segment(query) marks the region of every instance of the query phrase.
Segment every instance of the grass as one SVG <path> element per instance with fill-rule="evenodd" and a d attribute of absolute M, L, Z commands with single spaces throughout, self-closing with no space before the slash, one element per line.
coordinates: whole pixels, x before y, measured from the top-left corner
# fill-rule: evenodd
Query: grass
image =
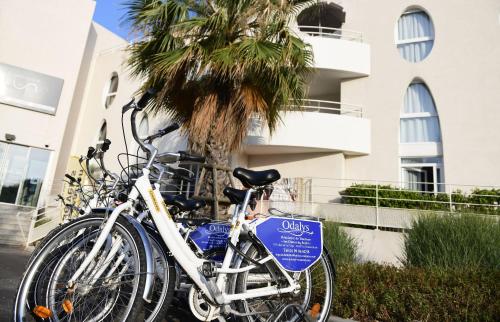
<path fill-rule="evenodd" d="M 415 221 L 411 230 L 406 234 L 404 244 L 404 262 L 406 266 L 418 267 L 455 269 L 466 268 L 483 268 L 500 270 L 500 222 L 491 218 L 474 215 L 449 215 L 443 216 L 427 215 L 421 217 Z"/>
<path fill-rule="evenodd" d="M 336 265 L 342 265 L 355 262 L 357 258 L 357 254 L 358 246 L 356 240 L 343 230 L 339 227 L 341 226 L 337 223 L 329 222 L 324 223 L 323 239 L 324 245 L 328 250 L 330 254 Z"/>

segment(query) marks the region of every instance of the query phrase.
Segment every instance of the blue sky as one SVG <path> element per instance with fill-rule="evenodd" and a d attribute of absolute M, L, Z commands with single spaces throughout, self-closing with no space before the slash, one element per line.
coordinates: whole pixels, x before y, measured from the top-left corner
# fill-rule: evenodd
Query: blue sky
<path fill-rule="evenodd" d="M 123 4 L 125 0 L 96 0 L 96 6 L 93 19 L 95 21 L 123 38 L 127 38 L 128 34 L 128 28 L 120 24 L 121 17 L 124 13 Z"/>

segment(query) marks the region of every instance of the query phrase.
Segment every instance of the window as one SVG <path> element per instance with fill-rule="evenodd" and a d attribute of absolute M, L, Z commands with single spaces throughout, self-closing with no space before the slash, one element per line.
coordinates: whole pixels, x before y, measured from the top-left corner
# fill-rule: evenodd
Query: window
<path fill-rule="evenodd" d="M 401 176 L 402 186 L 406 189 L 435 193 L 444 191 L 443 166 L 441 152 L 437 149 L 429 153 L 428 146 L 439 146 L 441 142 L 441 133 L 438 114 L 431 93 L 425 84 L 420 81 L 414 81 L 408 88 L 405 94 L 403 106 L 401 110 L 400 127 L 400 147 L 412 147 L 411 156 L 408 151 L 402 153 L 401 164 Z M 400 149 L 400 151 L 405 151 L 405 149 Z M 419 143 L 417 144 L 409 145 L 413 143 Z M 413 157 L 417 155 L 420 157 Z"/>
<path fill-rule="evenodd" d="M 431 20 L 427 13 L 418 9 L 409 9 L 399 19 L 397 23 L 396 44 L 401 56 L 408 61 L 413 62 L 419 62 L 426 58 L 432 50 L 434 42 L 434 28 Z"/>
<path fill-rule="evenodd" d="M 0 202 L 36 207 L 37 205 L 50 156 L 50 151 L 47 150 L 0 142 Z"/>
<path fill-rule="evenodd" d="M 109 108 L 113 102 L 116 96 L 118 88 L 118 84 L 119 80 L 118 76 L 116 72 L 113 72 L 111 78 L 107 87 L 107 91 L 105 97 L 105 102 L 104 104 L 106 108 Z"/>
<path fill-rule="evenodd" d="M 407 89 L 404 99 L 403 107 L 401 112 L 400 127 L 400 143 L 441 142 L 441 134 L 438 115 L 435 106 L 434 101 L 426 85 L 420 82 L 413 82 Z"/>
<path fill-rule="evenodd" d="M 107 124 L 106 120 L 104 120 L 101 127 L 99 131 L 97 142 L 97 149 L 99 149 L 104 142 L 104 141 L 107 137 Z"/>
<path fill-rule="evenodd" d="M 443 170 L 442 157 L 426 157 L 422 158 L 401 158 L 401 172 L 403 187 L 406 189 L 424 192 L 440 192 L 444 191 L 443 176 Z"/>

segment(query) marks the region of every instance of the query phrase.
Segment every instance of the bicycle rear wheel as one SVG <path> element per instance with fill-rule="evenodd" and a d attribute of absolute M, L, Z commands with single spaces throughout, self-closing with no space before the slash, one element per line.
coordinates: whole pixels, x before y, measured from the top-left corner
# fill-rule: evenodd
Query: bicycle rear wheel
<path fill-rule="evenodd" d="M 135 321 L 142 310 L 143 302 L 142 298 L 145 282 L 146 255 L 140 236 L 132 225 L 123 217 L 118 218 L 109 235 L 107 241 L 91 264 L 76 282 L 76 287 L 70 289 L 65 284 L 78 268 L 92 248 L 104 221 L 103 215 L 90 215 L 75 220 L 50 238 L 31 260 L 19 287 L 14 309 L 15 321 L 40 321 L 40 313 L 34 313 L 41 308 L 49 316 L 44 320 L 57 321 L 101 321 L 105 320 L 120 321 Z"/>
<path fill-rule="evenodd" d="M 246 315 L 239 318 L 243 322 L 284 321 L 305 321 L 304 315 L 309 315 L 313 320 L 322 322 L 327 321 L 333 300 L 335 273 L 331 259 L 326 249 L 324 249 L 321 257 L 312 267 L 302 272 L 289 274 L 300 284 L 300 290 L 296 292 L 281 294 L 265 297 L 261 297 L 238 301 L 236 306 L 238 311 Z M 235 293 L 244 293 L 249 290 L 272 285 L 280 285 L 286 280 L 275 263 L 269 262 L 269 265 L 254 268 L 248 271 L 237 275 Z M 259 250 L 256 245 L 251 245 L 246 254 L 250 259 L 259 260 L 265 253 L 264 249 Z M 249 261 L 243 260 L 241 267 L 252 265 Z"/>

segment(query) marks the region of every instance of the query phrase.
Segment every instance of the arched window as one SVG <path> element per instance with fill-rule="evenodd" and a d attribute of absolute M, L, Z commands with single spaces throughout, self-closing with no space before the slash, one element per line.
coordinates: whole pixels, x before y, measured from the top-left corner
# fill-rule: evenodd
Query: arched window
<path fill-rule="evenodd" d="M 434 29 L 432 21 L 427 13 L 420 9 L 409 9 L 402 14 L 397 23 L 396 42 L 397 47 L 401 56 L 408 61 L 413 62 L 418 62 L 426 58 L 431 51 L 434 43 Z"/>
<path fill-rule="evenodd" d="M 301 11 L 297 18 L 297 23 L 300 31 L 305 32 L 313 36 L 322 36 L 335 35 L 340 36 L 340 29 L 345 21 L 345 16 L 346 14 L 342 6 L 335 3 L 317 2 L 319 3 L 314 4 Z"/>
<path fill-rule="evenodd" d="M 117 72 L 113 72 L 109 81 L 109 85 L 107 86 L 107 90 L 105 96 L 105 103 L 104 101 L 105 108 L 109 108 L 113 102 L 115 98 L 117 93 L 119 80 Z"/>
<path fill-rule="evenodd" d="M 434 101 L 426 85 L 420 82 L 414 82 L 408 87 L 404 98 L 404 102 L 401 113 L 400 128 L 400 143 L 429 142 L 441 142 L 441 134 L 438 115 L 435 106 Z"/>
<path fill-rule="evenodd" d="M 104 141 L 107 137 L 107 124 L 106 120 L 104 120 L 101 127 L 99 131 L 97 143 L 97 148 L 100 148 Z"/>
<path fill-rule="evenodd" d="M 400 145 L 400 151 L 407 151 L 399 154 L 401 154 L 401 178 L 404 188 L 414 190 L 425 192 L 439 192 L 444 191 L 444 184 L 443 161 L 441 153 L 438 149 L 431 148 L 441 144 L 441 134 L 439 118 L 433 98 L 427 86 L 422 81 L 415 81 L 409 85 L 406 91 L 400 117 Z M 409 146 L 415 149 L 401 149 Z"/>

